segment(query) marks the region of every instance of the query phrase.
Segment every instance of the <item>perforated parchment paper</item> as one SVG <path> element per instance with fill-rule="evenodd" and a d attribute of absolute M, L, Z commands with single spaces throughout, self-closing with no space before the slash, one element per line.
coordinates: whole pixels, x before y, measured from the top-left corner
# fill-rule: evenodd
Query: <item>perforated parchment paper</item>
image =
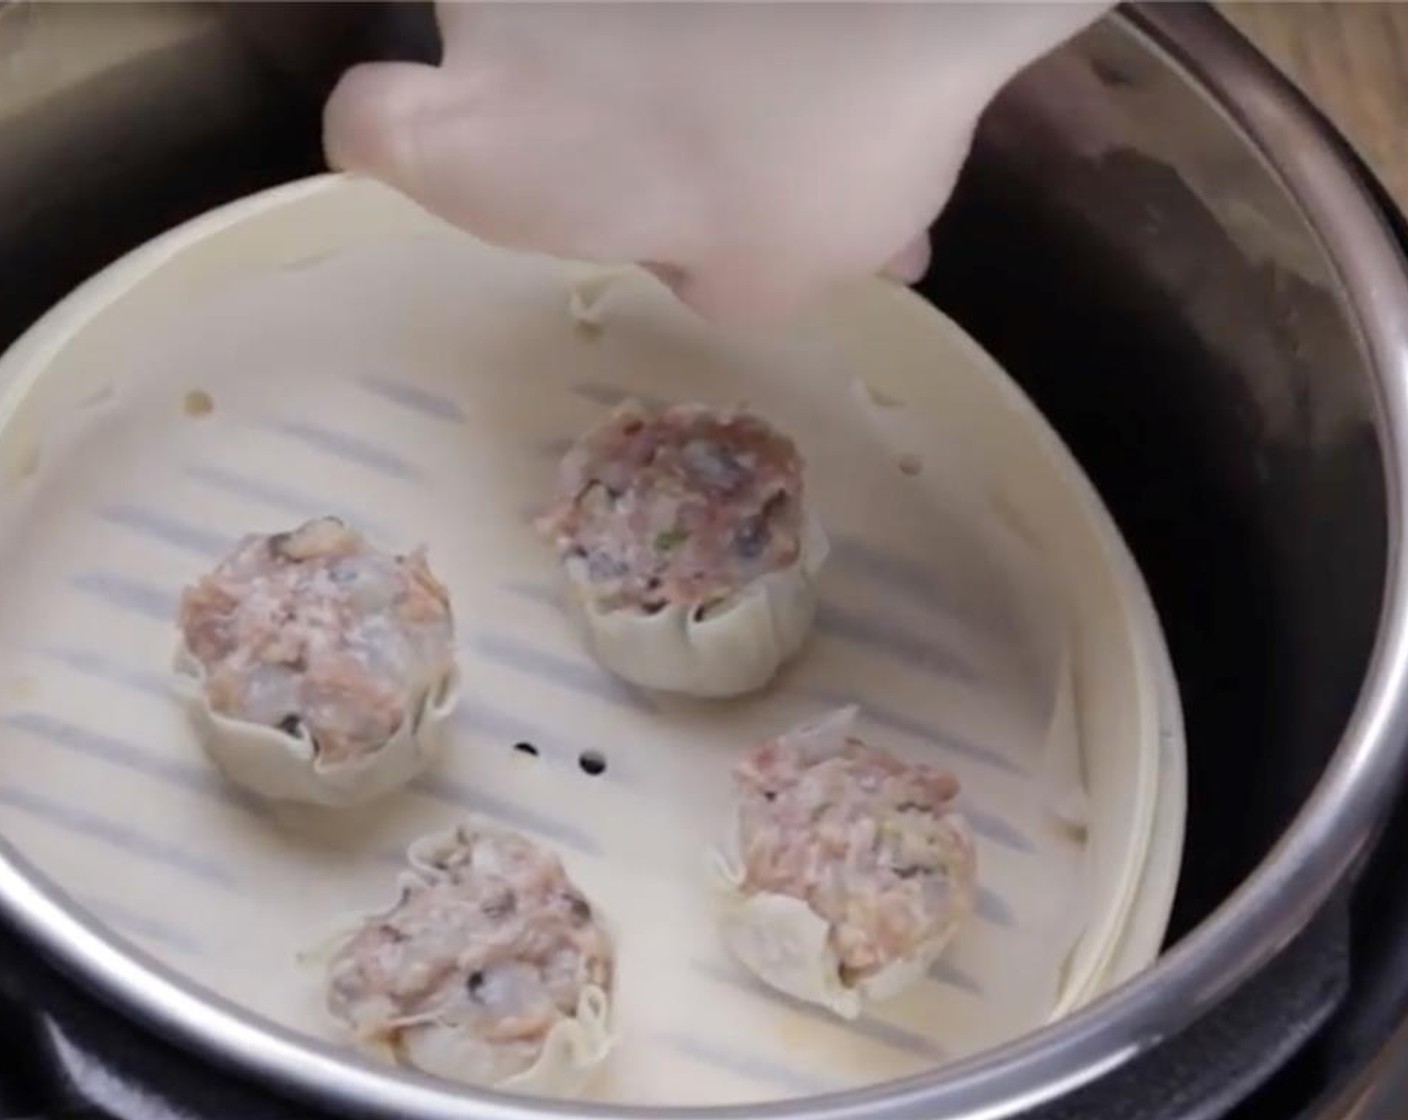
<path fill-rule="evenodd" d="M 1152 701 L 1114 533 L 1068 456 L 1014 388 L 958 330 L 903 291 L 876 281 L 781 333 L 728 338 L 695 321 L 650 280 L 631 273 L 589 285 L 590 324 L 568 312 L 581 269 L 484 248 L 376 188 L 333 180 L 296 186 L 207 219 L 121 266 L 57 310 L 0 368 L 13 381 L 0 439 L 0 829 L 110 928 L 205 987 L 284 1024 L 326 1037 L 314 976 L 297 959 L 343 916 L 385 906 L 407 841 L 475 812 L 549 843 L 611 923 L 618 943 L 617 1050 L 595 1094 L 611 1101 L 706 1104 L 804 1095 L 907 1075 L 1008 1039 L 1049 1019 L 1107 955 L 1141 866 L 1154 797 Z M 530 529 L 565 445 L 628 394 L 648 400 L 746 403 L 795 437 L 807 458 L 807 492 L 834 540 L 814 635 L 798 660 L 763 694 L 733 702 L 684 702 L 628 689 L 594 666 L 561 608 L 553 558 Z M 338 513 L 397 550 L 423 543 L 453 595 L 466 692 L 455 745 L 439 768 L 389 800 L 350 814 L 269 806 L 229 788 L 209 766 L 169 690 L 177 594 L 244 532 L 280 530 L 318 513 Z M 978 840 L 981 894 L 977 917 L 922 984 L 851 1024 L 762 990 L 720 948 L 702 854 L 729 820 L 731 763 L 750 744 L 848 701 L 862 705 L 861 731 L 872 743 L 952 769 Z M 583 751 L 601 752 L 607 769 L 591 775 L 578 765 Z"/>

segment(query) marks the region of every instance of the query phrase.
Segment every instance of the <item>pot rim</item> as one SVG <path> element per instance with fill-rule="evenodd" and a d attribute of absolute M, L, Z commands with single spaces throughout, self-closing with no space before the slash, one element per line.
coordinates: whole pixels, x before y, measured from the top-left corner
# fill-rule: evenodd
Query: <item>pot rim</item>
<path fill-rule="evenodd" d="M 1150 48 L 1167 56 L 1225 112 L 1288 192 L 1320 239 L 1374 370 L 1374 404 L 1386 478 L 1388 552 L 1379 630 L 1360 697 L 1329 766 L 1289 829 L 1253 873 L 1201 924 L 1152 967 L 1083 1009 L 1001 1047 L 921 1076 L 860 1090 L 772 1104 L 705 1108 L 636 1108 L 538 1101 L 456 1087 L 411 1073 L 374 1069 L 333 1048 L 283 1030 L 192 986 L 90 921 L 6 842 L 0 839 L 0 912 L 76 978 L 163 1035 L 230 1069 L 319 1104 L 404 1120 L 629 1120 L 912 1120 L 997 1120 L 1024 1112 L 1108 1073 L 1196 1020 L 1267 963 L 1310 922 L 1368 845 L 1408 766 L 1408 638 L 1408 563 L 1402 539 L 1408 491 L 1408 325 L 1408 275 L 1382 216 L 1316 113 L 1258 53 L 1211 11 L 1190 5 L 1149 5 L 1114 15 Z"/>

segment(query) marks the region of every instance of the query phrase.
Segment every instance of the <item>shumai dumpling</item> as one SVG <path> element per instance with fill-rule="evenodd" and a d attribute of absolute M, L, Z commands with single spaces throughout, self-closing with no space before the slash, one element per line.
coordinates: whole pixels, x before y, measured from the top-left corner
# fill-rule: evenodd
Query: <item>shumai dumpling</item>
<path fill-rule="evenodd" d="M 400 786 L 425 769 L 446 739 L 459 685 L 453 650 L 453 621 L 447 589 L 432 575 L 422 550 L 401 557 L 377 550 L 340 520 L 324 516 L 286 533 L 248 536 L 211 572 L 185 591 L 180 608 L 181 643 L 176 660 L 186 697 L 208 754 L 230 780 L 268 798 L 333 805 L 361 804 Z"/>
<path fill-rule="evenodd" d="M 614 967 L 613 946 L 592 906 L 569 879 L 558 859 L 518 834 L 475 822 L 418 840 L 409 850 L 410 873 L 403 878 L 401 899 L 389 910 L 366 920 L 336 951 L 327 969 L 327 1009 L 361 1045 L 408 1067 L 455 1081 L 565 1098 L 580 1093 L 611 1050 L 609 1016 Z"/>
<path fill-rule="evenodd" d="M 953 805 L 959 787 L 954 777 L 929 765 L 905 763 L 853 736 L 856 708 L 847 708 L 753 748 L 734 769 L 739 802 L 734 833 L 717 863 L 727 891 L 722 933 L 732 954 L 765 983 L 794 997 L 825 1006 L 844 1018 L 855 1018 L 867 1001 L 888 999 L 921 977 L 974 910 L 977 862 L 969 830 Z"/>
<path fill-rule="evenodd" d="M 578 439 L 560 466 L 558 503 L 538 524 L 559 555 L 591 649 L 604 666 L 626 680 L 650 689 L 712 697 L 735 696 L 762 687 L 803 644 L 815 614 L 817 577 L 828 552 L 827 537 L 805 504 L 802 459 L 793 441 L 754 414 L 695 405 L 674 405 L 656 411 L 628 401 L 600 426 Z"/>

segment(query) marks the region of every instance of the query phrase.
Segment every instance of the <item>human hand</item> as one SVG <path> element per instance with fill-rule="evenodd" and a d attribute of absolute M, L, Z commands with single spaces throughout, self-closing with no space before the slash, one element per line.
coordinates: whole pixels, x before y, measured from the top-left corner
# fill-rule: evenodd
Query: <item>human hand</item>
<path fill-rule="evenodd" d="M 332 165 L 381 179 L 454 224 L 502 246 L 597 262 L 646 264 L 699 312 L 714 318 L 751 319 L 784 314 L 838 282 L 887 269 L 906 281 L 918 278 L 928 263 L 927 230 L 953 190 L 981 110 L 1011 76 L 1109 8 L 1103 0 L 1022 3 L 846 4 L 523 4 L 441 3 L 437 10 L 445 49 L 440 67 L 374 62 L 346 73 L 325 109 L 325 145 Z"/>

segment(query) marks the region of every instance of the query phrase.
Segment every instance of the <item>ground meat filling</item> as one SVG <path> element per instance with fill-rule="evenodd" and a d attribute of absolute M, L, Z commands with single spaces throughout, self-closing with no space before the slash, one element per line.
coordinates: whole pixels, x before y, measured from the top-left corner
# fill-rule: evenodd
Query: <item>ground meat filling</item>
<path fill-rule="evenodd" d="M 431 574 L 423 552 L 397 557 L 373 549 L 360 535 L 336 519 L 322 517 L 288 533 L 246 537 L 216 569 L 184 593 L 179 614 L 185 645 L 204 670 L 206 695 L 212 710 L 225 716 L 312 737 L 321 764 L 334 764 L 362 757 L 385 745 L 429 686 L 444 678 L 452 664 L 453 626 L 447 590 Z"/>
<path fill-rule="evenodd" d="M 831 926 L 830 943 L 840 962 L 842 983 L 851 985 L 910 955 L 942 934 L 972 909 L 976 859 L 966 827 L 952 809 L 959 783 L 950 775 L 927 766 L 906 764 L 856 739 L 849 739 L 839 756 L 810 762 L 798 748 L 773 740 L 756 747 L 734 770 L 742 799 L 739 821 L 744 894 L 767 892 L 799 898 Z"/>
<path fill-rule="evenodd" d="M 678 603 L 703 614 L 761 576 L 792 566 L 800 556 L 802 525 L 802 460 L 793 442 L 756 416 L 683 405 L 653 413 L 633 404 L 621 408 L 607 423 L 583 437 L 562 462 L 562 501 L 539 525 L 563 557 L 584 572 L 596 602 L 604 610 L 634 608 L 649 614 Z"/>
<path fill-rule="evenodd" d="M 405 1033 L 434 1024 L 451 1029 L 493 1051 L 492 1067 L 521 1073 L 534 1063 L 550 1030 L 560 1021 L 575 1016 L 582 991 L 592 985 L 609 994 L 613 970 L 612 947 L 587 901 L 571 883 L 558 860 L 522 837 L 507 832 L 463 829 L 446 837 L 422 872 L 422 880 L 408 887 L 400 903 L 388 914 L 369 921 L 337 954 L 329 969 L 329 1011 L 363 1037 L 382 1042 L 404 1055 Z"/>

